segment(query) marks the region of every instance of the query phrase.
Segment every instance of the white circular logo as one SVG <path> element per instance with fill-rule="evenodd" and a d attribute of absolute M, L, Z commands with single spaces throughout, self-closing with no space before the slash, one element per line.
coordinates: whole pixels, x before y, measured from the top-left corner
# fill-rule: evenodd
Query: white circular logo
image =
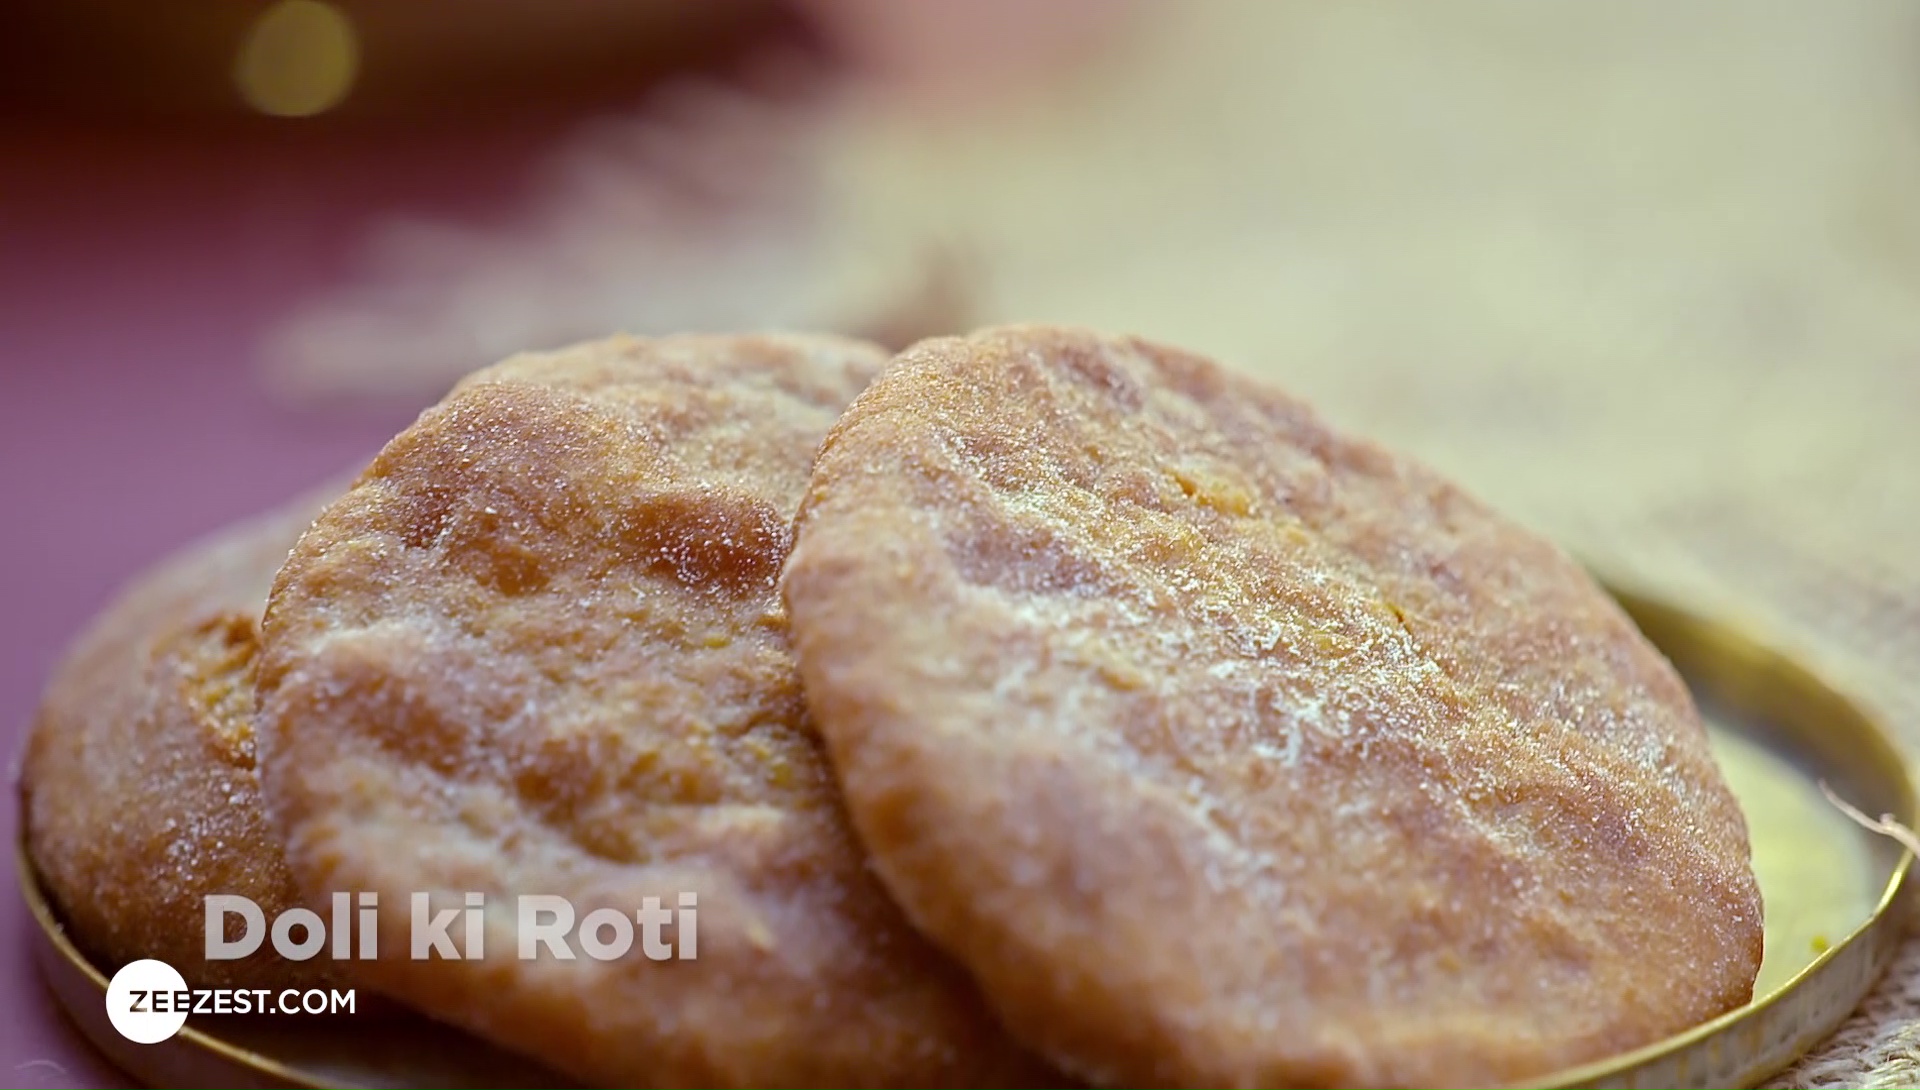
<path fill-rule="evenodd" d="M 106 992 L 105 1003 L 111 1024 L 123 1036 L 136 1043 L 151 1044 L 167 1040 L 176 1034 L 185 1022 L 189 1005 L 186 982 L 179 972 L 165 962 L 153 959 L 143 959 L 126 964 L 113 977 Z"/>

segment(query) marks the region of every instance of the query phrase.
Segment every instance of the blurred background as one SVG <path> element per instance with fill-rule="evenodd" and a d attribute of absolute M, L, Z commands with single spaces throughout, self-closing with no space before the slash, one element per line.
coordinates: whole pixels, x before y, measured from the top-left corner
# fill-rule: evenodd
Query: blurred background
<path fill-rule="evenodd" d="M 0 732 L 24 723 L 62 646 L 125 578 L 162 552 L 363 459 L 464 372 L 518 350 L 622 331 L 826 328 L 903 344 L 1000 320 L 1072 321 L 1195 347 L 1309 397 L 1337 420 L 1418 453 L 1616 577 L 1733 617 L 1826 666 L 1920 743 L 1920 6 L 1899 0 L 1804 3 L 1498 0 L 1130 3 L 1123 0 L 635 0 L 196 0 L 15 0 L 0 11 L 0 687 Z M 1920 953 L 1911 952 L 1858 1019 L 1786 1080 L 1789 1085 L 1912 1085 L 1920 1072 Z M 36 1005 L 0 1034 L 20 1085 L 92 1085 L 102 1074 Z M 32 985 L 4 942 L 0 987 Z"/>

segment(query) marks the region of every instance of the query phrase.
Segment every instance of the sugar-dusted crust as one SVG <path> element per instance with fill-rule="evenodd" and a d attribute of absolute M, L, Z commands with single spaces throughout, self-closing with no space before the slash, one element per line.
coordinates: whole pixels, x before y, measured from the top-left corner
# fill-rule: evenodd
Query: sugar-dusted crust
<path fill-rule="evenodd" d="M 288 858 L 306 894 L 373 890 L 382 898 L 382 959 L 353 965 L 372 984 L 428 1012 L 595 1082 L 620 1085 L 968 1085 L 1047 1080 L 1045 1068 L 1006 1040 L 965 974 L 914 933 L 866 868 L 799 693 L 776 583 L 813 450 L 838 414 L 885 360 L 874 347 L 825 337 L 692 337 L 616 339 L 515 359 L 474 375 L 387 447 L 354 489 L 325 512 L 286 565 L 268 607 L 259 717 L 268 798 L 288 838 Z M 638 942 L 622 961 L 518 959 L 513 899 L 522 894 L 566 896 L 580 917 L 603 906 L 629 915 L 652 896 L 671 908 L 687 892 L 698 896 L 697 958 L 647 961 Z M 407 896 L 419 890 L 454 908 L 468 891 L 487 897 L 486 956 L 478 961 L 411 960 Z"/>
<path fill-rule="evenodd" d="M 857 828 L 886 884 L 917 925 L 970 968 L 1014 1032 L 1071 1070 L 1111 1085 L 1471 1085 L 1520 1078 L 1650 1042 L 1747 1001 L 1762 952 L 1761 906 L 1742 816 L 1710 757 L 1705 730 L 1674 671 L 1575 563 L 1416 463 L 1332 430 L 1304 404 L 1175 349 L 1061 329 L 1025 326 L 925 342 L 906 352 L 848 410 L 819 455 L 783 582 L 802 678 Z"/>
<path fill-rule="evenodd" d="M 204 896 L 240 894 L 260 905 L 267 920 L 298 903 L 278 842 L 260 806 L 254 751 L 251 672 L 258 648 L 259 618 L 274 575 L 313 515 L 345 486 L 345 481 L 187 548 L 157 565 L 126 588 L 76 642 L 51 679 L 24 749 L 20 786 L 27 847 L 43 883 L 75 942 L 108 973 L 129 961 L 154 957 L 175 966 L 192 985 L 283 988 L 323 982 L 329 974 L 324 962 L 288 962 L 267 943 L 247 959 L 205 961 Z"/>

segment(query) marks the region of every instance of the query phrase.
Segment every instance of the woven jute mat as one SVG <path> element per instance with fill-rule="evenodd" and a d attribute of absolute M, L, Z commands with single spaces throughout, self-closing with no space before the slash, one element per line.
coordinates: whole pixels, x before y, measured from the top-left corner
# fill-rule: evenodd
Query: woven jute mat
<path fill-rule="evenodd" d="M 1152 6 L 1098 60 L 1003 102 L 929 119 L 885 98 L 835 91 L 802 107 L 716 86 L 681 88 L 659 109 L 585 133 L 570 145 L 549 198 L 504 231 L 394 228 L 362 285 L 293 316 L 267 347 L 273 378 L 291 391 L 426 394 L 468 368 L 520 348 L 619 329 L 817 326 L 909 336 L 1001 320 L 1054 320 L 1146 334 L 1210 352 L 1310 397 L 1340 421 L 1415 451 L 1609 573 L 1760 632 L 1872 704 L 1910 747 L 1920 743 L 1920 7 L 1895 1 L 1759 6 L 1734 0 L 1309 4 L 1251 2 Z M 1839 1033 L 1781 1078 L 1785 1087 L 1920 1085 L 1920 946 L 1909 945 L 1885 981 Z M 687 176 L 732 195 L 718 218 L 661 182 L 660 147 L 680 144 Z"/>

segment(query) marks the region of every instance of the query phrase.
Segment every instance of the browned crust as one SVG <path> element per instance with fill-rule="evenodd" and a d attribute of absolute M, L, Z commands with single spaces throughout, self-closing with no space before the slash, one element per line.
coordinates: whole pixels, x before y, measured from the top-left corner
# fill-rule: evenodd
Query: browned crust
<path fill-rule="evenodd" d="M 256 901 L 267 918 L 298 903 L 278 842 L 259 803 L 252 726 L 252 672 L 260 616 L 272 578 L 299 535 L 344 482 L 178 552 L 130 584 L 75 643 L 52 677 L 28 737 L 21 768 L 22 813 L 29 853 L 73 940 L 108 973 L 130 960 L 155 957 L 177 968 L 191 985 L 298 988 L 328 980 L 323 962 L 286 962 L 267 945 L 245 960 L 204 960 L 204 896 L 235 893 Z"/>
<path fill-rule="evenodd" d="M 514 359 L 473 377 L 396 439 L 302 540 L 272 593 L 260 690 L 265 780 L 303 890 L 316 899 L 337 888 L 380 893 L 383 959 L 353 966 L 368 982 L 427 1011 L 592 1081 L 624 1085 L 970 1085 L 1047 1081 L 1047 1071 L 1004 1037 L 965 976 L 912 931 L 864 866 L 798 691 L 775 584 L 813 449 L 885 356 L 868 345 L 824 337 L 616 338 Z M 483 892 L 493 903 L 524 893 L 566 895 L 582 914 L 601 906 L 631 913 L 647 897 L 699 896 L 699 958 L 689 961 L 517 961 L 510 913 L 489 919 L 484 961 L 413 961 L 406 956 L 410 891 Z"/>
<path fill-rule="evenodd" d="M 1742 816 L 1710 757 L 1704 728 L 1674 671 L 1576 564 L 1418 464 L 1332 430 L 1304 404 L 1175 349 L 1070 330 L 1026 326 L 925 342 L 901 355 L 843 416 L 819 455 L 783 583 L 803 682 L 863 841 L 888 887 L 918 926 L 970 968 L 1016 1034 L 1068 1068 L 1108 1084 L 1243 1085 L 1472 1084 L 1521 1078 L 1650 1042 L 1747 1001 L 1761 956 L 1761 908 Z"/>

